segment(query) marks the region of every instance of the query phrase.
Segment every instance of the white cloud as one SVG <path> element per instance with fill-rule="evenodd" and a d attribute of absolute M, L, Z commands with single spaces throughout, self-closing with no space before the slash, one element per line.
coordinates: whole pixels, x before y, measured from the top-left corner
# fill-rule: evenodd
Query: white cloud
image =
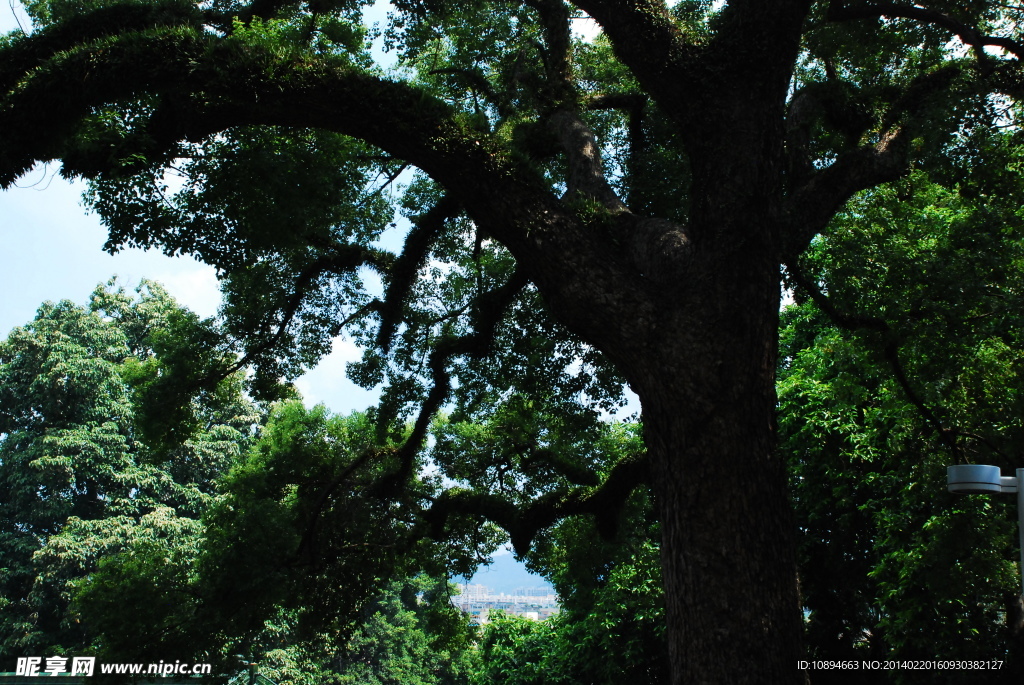
<path fill-rule="evenodd" d="M 155 273 L 150 278 L 162 283 L 170 294 L 179 302 L 203 318 L 215 316 L 221 303 L 221 295 L 215 269 L 197 262 L 191 268 L 169 270 L 165 273 Z"/>
<path fill-rule="evenodd" d="M 80 182 L 69 183 L 55 174 L 55 168 L 42 165 L 22 178 L 22 185 L 0 193 L 0 239 L 5 247 L 0 259 L 0 289 L 4 294 L 0 315 L 0 335 L 31 320 L 42 301 L 67 299 L 83 305 L 95 287 L 116 275 L 120 284 L 130 291 L 144 278 L 162 282 L 181 304 L 207 317 L 215 313 L 220 300 L 213 269 L 187 257 L 170 258 L 156 250 L 125 249 L 112 256 L 101 250 L 108 234 L 95 215 L 87 215 L 80 200 L 84 185 Z"/>
<path fill-rule="evenodd" d="M 347 363 L 361 358 L 362 350 L 352 342 L 342 337 L 333 339 L 332 352 L 321 361 L 319 365 L 298 379 L 295 384 L 302 395 L 306 405 L 325 404 L 333 413 L 346 414 L 356 410 L 360 411 L 376 404 L 379 398 L 379 389 L 366 390 L 356 385 L 344 375 Z"/>
<path fill-rule="evenodd" d="M 31 26 L 30 20 L 23 6 L 19 3 L 9 2 L 7 7 L 0 11 L 0 33 L 5 33 L 16 30 L 20 30 L 29 31 Z"/>
<path fill-rule="evenodd" d="M 574 36 L 588 43 L 592 41 L 603 31 L 597 21 L 586 15 L 572 19 L 572 31 Z"/>

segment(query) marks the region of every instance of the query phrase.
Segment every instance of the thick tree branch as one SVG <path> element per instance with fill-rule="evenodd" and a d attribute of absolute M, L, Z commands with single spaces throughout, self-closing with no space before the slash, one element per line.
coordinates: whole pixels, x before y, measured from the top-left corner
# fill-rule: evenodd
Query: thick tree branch
<path fill-rule="evenodd" d="M 826 81 L 808 83 L 795 92 L 788 105 L 786 119 L 787 186 L 791 188 L 798 187 L 815 170 L 810 150 L 815 133 L 821 129 L 840 134 L 843 144 L 839 149 L 849 149 L 860 144 L 863 137 L 877 122 L 869 107 L 863 103 L 856 87 L 843 82 L 833 72 Z M 901 102 L 889 110 L 891 121 L 895 122 L 907 109 Z M 883 123 L 882 131 L 891 127 L 892 123 Z"/>
<path fill-rule="evenodd" d="M 408 296 L 416 280 L 419 270 L 425 262 L 432 246 L 447 220 L 455 217 L 460 209 L 459 203 L 449 195 L 445 195 L 429 210 L 420 215 L 414 222 L 412 228 L 406 238 L 402 253 L 389 270 L 388 285 L 380 311 L 381 323 L 377 338 L 377 344 L 386 352 L 390 349 L 391 343 L 401 319 L 402 304 Z"/>
<path fill-rule="evenodd" d="M 702 123 L 698 113 L 724 99 L 754 108 L 776 102 L 785 94 L 798 50 L 803 22 L 810 5 L 809 0 L 777 0 L 771 3 L 742 0 L 729 2 L 715 20 L 712 41 L 704 46 L 693 43 L 676 23 L 665 2 L 658 0 L 573 0 L 573 4 L 596 19 L 610 39 L 617 55 L 628 66 L 643 88 L 680 127 L 680 133 L 692 143 L 699 143 L 705 134 L 696 127 Z"/>
<path fill-rule="evenodd" d="M 678 107 L 684 104 L 680 99 L 680 90 L 684 95 L 693 82 L 692 71 L 702 53 L 702 49 L 692 44 L 674 22 L 665 3 L 661 0 L 573 0 L 572 4 L 585 12 L 598 22 L 611 41 L 617 55 L 634 73 L 644 88 L 667 112 L 679 114 Z"/>
<path fill-rule="evenodd" d="M 427 534 L 436 539 L 443 539 L 448 518 L 453 515 L 464 514 L 482 516 L 494 522 L 509 533 L 515 552 L 520 555 L 525 554 L 538 532 L 565 517 L 589 513 L 595 516 L 599 532 L 606 538 L 613 538 L 617 530 L 619 515 L 626 500 L 636 487 L 648 479 L 647 455 L 631 455 L 621 459 L 613 468 L 602 484 L 596 487 L 581 487 L 570 489 L 560 489 L 542 496 L 524 508 L 499 495 L 455 489 L 445 491 L 423 515 L 429 527 Z"/>
<path fill-rule="evenodd" d="M 548 118 L 548 125 L 567 154 L 569 170 L 565 198 L 572 199 L 581 195 L 597 201 L 612 212 L 626 211 L 626 207 L 619 199 L 605 178 L 599 147 L 594 134 L 578 115 L 575 90 L 571 75 L 570 56 L 571 34 L 569 9 L 562 0 L 526 0 L 526 4 L 538 11 L 544 31 L 546 47 L 543 51 L 546 75 L 546 91 L 539 95 L 553 111 Z"/>
<path fill-rule="evenodd" d="M 788 196 L 784 211 L 788 230 L 783 248 L 786 259 L 791 261 L 804 250 L 812 238 L 824 229 L 835 214 L 856 192 L 902 177 L 909 172 L 908 149 L 910 136 L 906 129 L 900 129 L 883 138 L 878 144 L 861 147 L 843 154 L 831 165 L 813 174 Z"/>
<path fill-rule="evenodd" d="M 524 0 L 526 4 L 538 12 L 544 32 L 545 45 L 541 52 L 545 69 L 546 92 L 539 94 L 552 107 L 566 106 L 575 99 L 575 90 L 572 78 L 570 55 L 571 39 L 571 30 L 569 9 L 562 0 Z"/>
<path fill-rule="evenodd" d="M 465 126 L 448 105 L 413 87 L 319 60 L 286 59 L 230 38 L 216 38 L 186 29 L 170 29 L 79 47 L 51 58 L 45 66 L 9 80 L 20 83 L 0 95 L 0 128 L 17 134 L 6 137 L 0 152 L 0 186 L 7 187 L 37 161 L 64 157 L 66 173 L 94 174 L 173 154 L 177 140 L 199 140 L 231 126 L 259 124 L 322 128 L 361 138 L 426 171 L 454 192 L 481 202 L 515 189 L 535 204 L 552 204 L 555 200 L 536 171 L 512 159 L 499 142 Z M 188 105 L 176 107 L 177 116 L 159 118 L 147 131 L 76 146 L 78 124 L 96 108 L 142 91 L 166 92 Z M 488 230 L 513 250 L 527 247 L 525 225 L 517 225 L 516 216 L 533 207 L 519 202 L 502 215 L 502 223 Z"/>
<path fill-rule="evenodd" d="M 724 5 L 715 23 L 717 45 L 715 52 L 722 55 L 723 51 L 739 50 L 747 56 L 760 54 L 767 62 L 764 66 L 774 69 L 784 65 L 788 72 L 791 65 L 788 54 L 797 49 L 804 26 L 804 21 L 812 3 L 808 0 L 775 0 L 768 2 L 761 0 L 732 0 Z M 779 58 L 783 60 L 773 65 Z"/>
<path fill-rule="evenodd" d="M 192 3 L 179 0 L 169 0 L 150 4 L 130 3 L 110 5 L 85 14 L 72 16 L 56 25 L 15 38 L 11 44 L 3 50 L 3 59 L 0 63 L 0 93 L 7 93 L 28 73 L 42 65 L 54 56 L 83 44 L 124 33 L 160 27 L 187 26 L 200 30 L 204 19 L 203 15 Z"/>
<path fill-rule="evenodd" d="M 621 109 L 630 112 L 641 110 L 646 106 L 648 99 L 647 94 L 637 93 L 609 93 L 595 96 L 587 100 L 586 105 L 587 109 L 591 110 L 614 109 Z"/>
<path fill-rule="evenodd" d="M 786 144 L 787 172 L 791 188 L 804 183 L 813 172 L 813 162 L 809 152 L 814 124 L 821 112 L 821 107 L 817 97 L 805 88 L 796 92 L 789 103 L 786 121 Z"/>
<path fill-rule="evenodd" d="M 0 93 L 0 129 L 8 133 L 0 147 L 0 186 L 7 187 L 36 162 L 63 158 L 65 174 L 125 173 L 173 159 L 183 141 L 200 141 L 233 126 L 260 125 L 318 128 L 358 138 L 427 173 L 461 203 L 470 218 L 512 253 L 526 277 L 540 288 L 556 316 L 585 340 L 609 334 L 608 321 L 650 309 L 648 300 L 634 289 L 635 272 L 606 243 L 607 233 L 587 231 L 583 218 L 554 195 L 549 183 L 529 161 L 512 153 L 505 139 L 474 129 L 453 107 L 408 84 L 390 81 L 322 55 L 288 54 L 236 38 L 188 28 L 168 28 L 103 39 L 56 54 L 39 67 L 17 76 L 7 91 Z M 88 118 L 104 108 L 145 94 L 164 95 L 183 104 L 175 115 L 129 130 L 99 128 Z M 607 311 L 610 301 L 621 311 Z M 632 340 L 633 330 L 620 333 Z"/>
<path fill-rule="evenodd" d="M 642 214 L 649 214 L 651 200 L 644 191 L 644 184 L 641 179 L 643 175 L 644 161 L 648 147 L 644 124 L 646 107 L 649 99 L 646 94 L 634 93 L 611 93 L 592 97 L 586 104 L 588 110 L 615 109 L 625 110 L 628 117 L 627 135 L 628 143 L 628 155 L 626 165 L 626 187 L 628 205 L 632 211 Z"/>
<path fill-rule="evenodd" d="M 616 46 L 616 50 L 638 57 L 646 50 L 655 61 L 670 62 L 685 56 L 692 57 L 696 55 L 673 20 L 664 0 L 572 0 L 571 3 L 595 19 Z"/>
<path fill-rule="evenodd" d="M 602 160 L 598 143 L 592 131 L 573 111 L 561 110 L 550 116 L 549 125 L 567 154 L 568 162 L 568 176 L 565 198 L 571 200 L 580 195 L 595 200 L 612 213 L 620 213 L 628 211 L 605 178 Z"/>
<path fill-rule="evenodd" d="M 946 29 L 957 36 L 967 45 L 972 47 L 979 61 L 984 64 L 988 61 L 989 57 L 983 50 L 987 46 L 999 47 L 1011 53 L 1020 59 L 1024 56 L 1024 44 L 1010 38 L 984 35 L 974 27 L 965 24 L 946 14 L 924 7 L 891 3 L 875 3 L 862 5 L 848 6 L 832 1 L 829 7 L 827 18 L 833 21 L 844 21 L 879 17 L 907 18 Z"/>
<path fill-rule="evenodd" d="M 883 118 L 879 142 L 844 152 L 829 166 L 811 173 L 803 148 L 807 143 L 811 103 L 794 100 L 790 107 L 789 140 L 793 147 L 787 151 L 792 176 L 790 190 L 783 209 L 786 227 L 784 238 L 784 259 L 791 262 L 803 251 L 813 236 L 820 232 L 848 199 L 857 192 L 903 177 L 910 169 L 910 142 L 921 126 L 922 114 L 934 96 L 949 92 L 963 72 L 963 64 L 951 64 L 919 76 L 908 85 Z"/>

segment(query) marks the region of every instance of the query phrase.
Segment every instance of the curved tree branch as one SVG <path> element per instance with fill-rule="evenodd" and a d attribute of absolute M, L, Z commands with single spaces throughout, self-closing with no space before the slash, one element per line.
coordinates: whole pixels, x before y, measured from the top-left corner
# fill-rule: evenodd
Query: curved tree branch
<path fill-rule="evenodd" d="M 0 129 L 8 133 L 0 147 L 0 186 L 7 187 L 36 162 L 63 158 L 65 174 L 123 173 L 174 159 L 184 141 L 200 141 L 233 126 L 266 125 L 328 130 L 358 138 L 424 171 L 455 197 L 478 226 L 510 251 L 526 278 L 535 283 L 558 318 L 584 340 L 619 334 L 621 347 L 633 342 L 637 332 L 608 326 L 609 322 L 653 308 L 645 293 L 635 291 L 635 271 L 621 253 L 609 247 L 607 230 L 587 230 L 592 220 L 560 201 L 540 171 L 513 150 L 504 137 L 477 130 L 454 107 L 409 84 L 387 80 L 340 59 L 300 52 L 288 53 L 257 43 L 187 26 L 134 32 L 84 43 L 53 55 L 34 68 L 16 72 L 0 95 Z M 137 100 L 146 95 L 164 96 L 184 104 L 173 115 L 128 130 L 97 126 L 92 114 L 119 103 Z M 0 50 L 0 69 L 4 69 L 8 47 Z"/>
<path fill-rule="evenodd" d="M 180 0 L 165 0 L 146 4 L 128 2 L 100 8 L 86 14 L 72 16 L 55 25 L 16 37 L 3 51 L 3 59 L 0 63 L 0 93 L 8 93 L 28 73 L 38 68 L 54 56 L 88 42 L 100 40 L 128 32 L 141 31 L 158 27 L 186 26 L 201 29 L 205 16 L 192 3 Z"/>
<path fill-rule="evenodd" d="M 502 139 L 470 128 L 451 106 L 408 84 L 390 81 L 327 58 L 288 56 L 229 37 L 224 39 L 185 27 L 154 31 L 90 43 L 54 56 L 41 67 L 18 77 L 18 85 L 0 94 L 0 130 L 16 132 L 0 148 L 0 187 L 7 187 L 37 162 L 63 158 L 65 174 L 94 175 L 101 172 L 127 172 L 173 156 L 181 140 L 200 140 L 236 125 L 270 125 L 319 128 L 357 137 L 425 171 L 459 199 L 476 222 L 511 251 L 539 286 L 550 272 L 542 266 L 572 250 L 579 257 L 604 261 L 605 256 L 586 256 L 589 247 L 579 241 L 584 227 L 577 215 L 558 200 L 535 167 L 511 153 Z M 175 116 L 154 121 L 146 131 L 116 132 L 99 141 L 94 130 L 81 142 L 78 129 L 95 109 L 145 92 L 168 93 L 184 103 Z M 597 292 L 612 274 L 598 262 L 599 280 L 578 292 Z"/>
<path fill-rule="evenodd" d="M 581 487 L 557 490 L 539 497 L 524 508 L 499 495 L 451 488 L 442 494 L 423 515 L 428 527 L 427 534 L 436 539 L 443 539 L 448 518 L 453 515 L 463 514 L 483 516 L 500 526 L 509 533 L 516 554 L 521 555 L 526 553 L 538 532 L 565 517 L 589 513 L 595 516 L 599 533 L 606 538 L 613 538 L 617 530 L 619 515 L 626 500 L 635 488 L 648 480 L 647 454 L 626 456 L 616 463 L 602 484 L 596 487 Z"/>
<path fill-rule="evenodd" d="M 798 158 L 806 131 L 801 131 L 811 113 L 803 111 L 806 107 L 794 99 L 790 109 L 791 122 L 790 138 L 793 148 L 789 153 L 794 173 L 793 182 L 783 210 L 787 228 L 784 238 L 784 260 L 791 262 L 804 250 L 811 239 L 822 230 L 847 200 L 859 191 L 900 178 L 910 172 L 910 142 L 922 125 L 922 115 L 931 97 L 949 92 L 963 72 L 963 64 L 951 64 L 919 76 L 910 83 L 885 115 L 881 125 L 880 141 L 873 145 L 867 145 L 841 153 L 831 165 L 815 172 L 808 170 L 806 161 Z"/>
<path fill-rule="evenodd" d="M 1013 54 L 1019 59 L 1024 58 L 1024 44 L 1010 38 L 984 35 L 974 27 L 963 23 L 948 15 L 938 11 L 919 6 L 890 3 L 875 3 L 862 5 L 846 6 L 833 1 L 829 7 L 827 18 L 832 21 L 844 21 L 870 18 L 893 17 L 914 19 L 919 22 L 945 28 L 958 37 L 967 45 L 972 47 L 979 62 L 985 65 L 990 58 L 984 51 L 984 47 L 991 46 L 1001 48 Z"/>
<path fill-rule="evenodd" d="M 878 144 L 859 147 L 843 154 L 831 165 L 810 175 L 805 181 L 792 191 L 786 201 L 784 211 L 788 227 L 784 249 L 785 259 L 792 261 L 806 248 L 812 238 L 823 230 L 838 210 L 857 192 L 902 177 L 910 171 L 908 156 L 911 135 L 908 128 L 901 128 L 884 137 Z"/>
<path fill-rule="evenodd" d="M 515 166 L 498 143 L 461 123 L 450 106 L 414 87 L 363 73 L 352 67 L 324 59 L 287 58 L 231 38 L 216 38 L 188 28 L 172 28 L 85 44 L 53 56 L 38 69 L 5 71 L 8 87 L 0 96 L 0 127 L 20 133 L 0 147 L 0 185 L 7 187 L 37 161 L 63 156 L 74 140 L 78 124 L 94 109 L 144 91 L 170 93 L 187 100 L 187 107 L 178 106 L 175 117 L 159 117 L 144 134 L 103 141 L 106 148 L 119 141 L 122 145 L 102 158 L 81 158 L 93 168 L 69 168 L 69 173 L 95 173 L 138 158 L 165 155 L 173 141 L 201 139 L 231 126 L 253 124 L 282 125 L 323 128 L 358 137 L 412 163 L 457 188 L 499 178 L 504 186 L 515 180 L 535 193 L 544 186 L 526 164 Z M 366 107 L 366 101 L 382 103 L 382 107 Z"/>
<path fill-rule="evenodd" d="M 430 354 L 428 365 L 432 376 L 433 384 L 421 407 L 410 434 L 398 452 L 399 466 L 395 472 L 382 480 L 379 489 L 383 493 L 387 493 L 404 484 L 413 474 L 414 458 L 425 440 L 430 421 L 451 393 L 451 377 L 447 367 L 450 361 L 457 356 L 464 355 L 480 358 L 489 353 L 497 327 L 509 307 L 529 281 L 521 269 L 517 269 L 507 283 L 479 297 L 475 303 L 471 318 L 473 333 L 441 340 Z"/>

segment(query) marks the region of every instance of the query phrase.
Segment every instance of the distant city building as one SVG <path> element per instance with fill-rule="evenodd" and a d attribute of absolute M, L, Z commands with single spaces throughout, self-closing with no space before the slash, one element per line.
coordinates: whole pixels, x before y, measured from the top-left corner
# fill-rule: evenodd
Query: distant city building
<path fill-rule="evenodd" d="M 503 611 L 507 614 L 519 615 L 532 620 L 544 620 L 559 612 L 558 596 L 546 588 L 537 588 L 533 587 L 517 588 L 510 594 L 504 593 L 493 593 L 489 587 L 483 584 L 457 584 L 460 594 L 452 598 L 453 605 L 469 615 L 472 622 L 482 624 L 487 622 L 489 614 L 493 611 Z"/>

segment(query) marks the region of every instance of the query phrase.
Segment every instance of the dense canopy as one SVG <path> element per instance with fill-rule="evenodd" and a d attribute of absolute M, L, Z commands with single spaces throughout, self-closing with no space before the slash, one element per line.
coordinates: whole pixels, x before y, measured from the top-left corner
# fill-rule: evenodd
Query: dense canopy
<path fill-rule="evenodd" d="M 366 386 L 386 383 L 381 405 L 371 417 L 381 443 L 395 439 L 395 449 L 331 483 L 326 492 L 370 478 L 363 494 L 384 502 L 418 497 L 419 458 L 433 415 L 447 407 L 455 448 L 437 450 L 436 468 L 455 486 L 427 499 L 416 530 L 433 540 L 464 539 L 486 519 L 503 527 L 524 553 L 544 529 L 568 515 L 592 514 L 599 534 L 614 538 L 630 494 L 644 482 L 652 489 L 659 525 L 672 682 L 795 682 L 802 650 L 794 526 L 784 460 L 776 449 L 776 379 L 781 275 L 842 324 L 900 336 L 898 310 L 842 310 L 817 261 L 821 237 L 856 195 L 923 171 L 952 192 L 977 198 L 1016 187 L 1016 100 L 1022 81 L 1019 6 L 993 2 L 876 3 L 798 0 L 395 1 L 390 21 L 378 29 L 363 26 L 361 2 L 338 0 L 225 2 L 32 0 L 33 32 L 6 36 L 0 46 L 0 185 L 8 186 L 39 161 L 61 160 L 63 173 L 91 179 L 90 202 L 110 228 L 109 250 L 135 244 L 196 255 L 219 269 L 227 296 L 222 327 L 193 327 L 197 363 L 171 363 L 181 380 L 157 385 L 179 400 L 252 363 L 250 391 L 265 400 L 288 395 L 280 382 L 316 360 L 341 333 L 367 346 L 351 375 Z M 624 381 L 640 398 L 645 449 L 609 453 L 599 440 L 601 411 L 619 403 Z M 933 416 L 927 419 L 950 459 L 964 459 L 963 439 Z M 379 242 L 398 209 L 412 223 L 396 254 Z M 604 34 L 590 43 L 572 38 L 571 19 L 582 11 L 597 21 Z M 367 46 L 376 30 L 399 61 L 389 72 L 376 65 Z M 180 416 L 171 416 L 153 435 L 172 444 Z M 852 264 L 874 257 L 837 249 L 836 257 Z M 927 400 L 900 381 L 914 407 Z M 394 185 L 406 168 L 416 172 L 400 191 Z M 478 436 L 468 424 L 488 424 L 492 433 Z"/>

